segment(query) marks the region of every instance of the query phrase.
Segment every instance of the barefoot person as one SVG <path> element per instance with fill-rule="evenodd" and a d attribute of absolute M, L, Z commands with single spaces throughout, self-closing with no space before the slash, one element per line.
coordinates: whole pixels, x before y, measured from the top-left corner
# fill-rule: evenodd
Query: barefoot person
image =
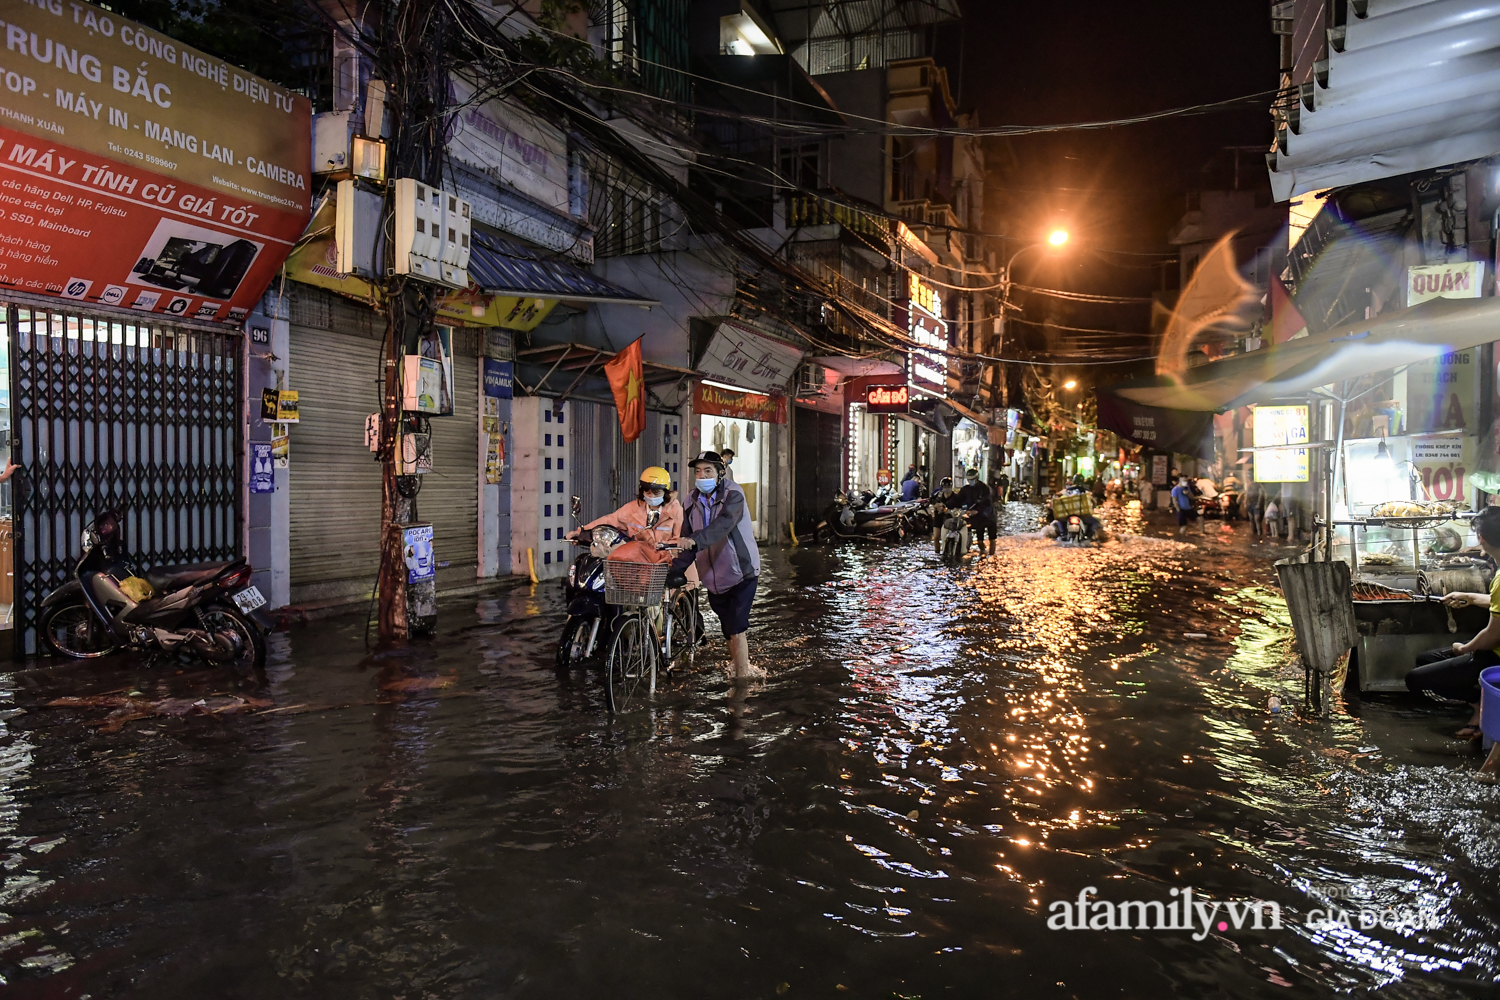
<path fill-rule="evenodd" d="M 1409 690 L 1449 701 L 1467 702 L 1473 704 L 1473 713 L 1468 726 L 1457 734 L 1461 739 L 1473 739 L 1479 737 L 1479 675 L 1483 669 L 1500 663 L 1500 573 L 1496 574 L 1489 593 L 1449 593 L 1442 601 L 1450 607 L 1476 606 L 1489 608 L 1490 613 L 1486 625 L 1477 636 L 1465 643 L 1455 643 L 1417 655 L 1417 667 L 1407 674 L 1405 681 Z M 1485 508 L 1472 523 L 1483 552 L 1500 561 L 1500 507 L 1490 506 Z"/>
<path fill-rule="evenodd" d="M 689 464 L 695 483 L 685 505 L 686 523 L 678 545 L 684 549 L 696 551 L 696 565 L 700 580 L 707 592 L 709 604 L 720 619 L 722 630 L 729 644 L 731 656 L 730 679 L 737 681 L 764 676 L 764 671 L 749 664 L 747 633 L 749 613 L 758 582 L 760 559 L 744 492 L 727 477 L 725 465 L 719 454 L 709 451 L 699 455 Z"/>

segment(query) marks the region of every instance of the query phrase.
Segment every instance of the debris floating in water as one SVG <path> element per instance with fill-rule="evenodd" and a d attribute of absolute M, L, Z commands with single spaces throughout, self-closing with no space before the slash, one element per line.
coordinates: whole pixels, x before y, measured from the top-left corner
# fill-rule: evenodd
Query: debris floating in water
<path fill-rule="evenodd" d="M 1191 639 L 1195 640 L 1208 638 L 1208 634 L 1199 632 L 1189 632 L 1184 634 L 1184 639 Z"/>
<path fill-rule="evenodd" d="M 1268 700 L 1268 711 L 1273 714 L 1279 714 L 1282 706 L 1280 697 L 1276 695 L 1272 695 Z"/>

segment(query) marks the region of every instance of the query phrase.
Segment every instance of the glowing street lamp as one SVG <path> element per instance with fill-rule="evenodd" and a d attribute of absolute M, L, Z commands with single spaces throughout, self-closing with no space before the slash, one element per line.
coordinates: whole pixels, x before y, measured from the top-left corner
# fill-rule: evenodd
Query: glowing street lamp
<path fill-rule="evenodd" d="M 1072 380 L 1070 379 L 1064 383 L 1063 388 L 1069 390 L 1075 389 L 1077 386 L 1076 380 Z"/>
<path fill-rule="evenodd" d="M 1069 234 L 1067 230 L 1059 228 L 1052 231 L 1047 238 L 1047 242 L 1055 247 L 1059 247 L 1067 243 L 1069 238 Z"/>

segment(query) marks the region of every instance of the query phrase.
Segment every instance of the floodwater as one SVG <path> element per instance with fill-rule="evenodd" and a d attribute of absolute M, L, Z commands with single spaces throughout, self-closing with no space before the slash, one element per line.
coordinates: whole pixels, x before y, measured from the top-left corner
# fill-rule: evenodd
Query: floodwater
<path fill-rule="evenodd" d="M 13 997 L 1079 997 L 1247 997 L 1382 992 L 1386 997 L 1467 997 L 1489 992 L 1500 975 L 1500 789 L 1471 782 L 1476 753 L 1446 738 L 1462 715 L 1401 699 L 1337 705 L 1327 720 L 1299 713 L 1300 680 L 1282 668 L 1289 632 L 1266 556 L 1216 527 L 1184 544 L 1112 507 L 1115 528 L 1146 533 L 1087 550 L 1003 537 L 997 557 L 945 569 L 924 545 L 769 551 L 751 641 L 772 676 L 743 697 L 722 683 L 719 642 L 653 712 L 611 720 L 596 672 L 558 675 L 551 663 L 562 607 L 555 584 L 445 602 L 439 638 L 367 655 L 361 617 L 323 621 L 274 636 L 267 683 L 241 683 L 219 670 L 148 670 L 125 662 L 47 666 L 0 676 L 0 973 Z M 1172 929 L 1179 900 L 1191 889 L 1193 927 Z M 1025 531 L 1036 508 L 1010 505 L 1009 528 Z M 1100 929 L 1067 929 L 1086 890 L 1084 915 Z M 96 702 L 50 707 L 49 700 L 109 694 Z"/>

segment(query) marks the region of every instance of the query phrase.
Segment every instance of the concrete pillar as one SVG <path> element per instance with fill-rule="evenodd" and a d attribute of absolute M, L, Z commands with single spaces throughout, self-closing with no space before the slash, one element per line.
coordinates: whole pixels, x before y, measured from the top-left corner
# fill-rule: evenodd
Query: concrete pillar
<path fill-rule="evenodd" d="M 290 506 L 288 469 L 275 468 L 273 494 L 249 494 L 251 443 L 271 443 L 271 426 L 261 419 L 261 391 L 289 385 L 289 306 L 273 287 L 246 321 L 243 414 L 245 443 L 240 482 L 244 530 L 243 549 L 254 570 L 252 582 L 267 597 L 269 609 L 290 604 Z"/>

